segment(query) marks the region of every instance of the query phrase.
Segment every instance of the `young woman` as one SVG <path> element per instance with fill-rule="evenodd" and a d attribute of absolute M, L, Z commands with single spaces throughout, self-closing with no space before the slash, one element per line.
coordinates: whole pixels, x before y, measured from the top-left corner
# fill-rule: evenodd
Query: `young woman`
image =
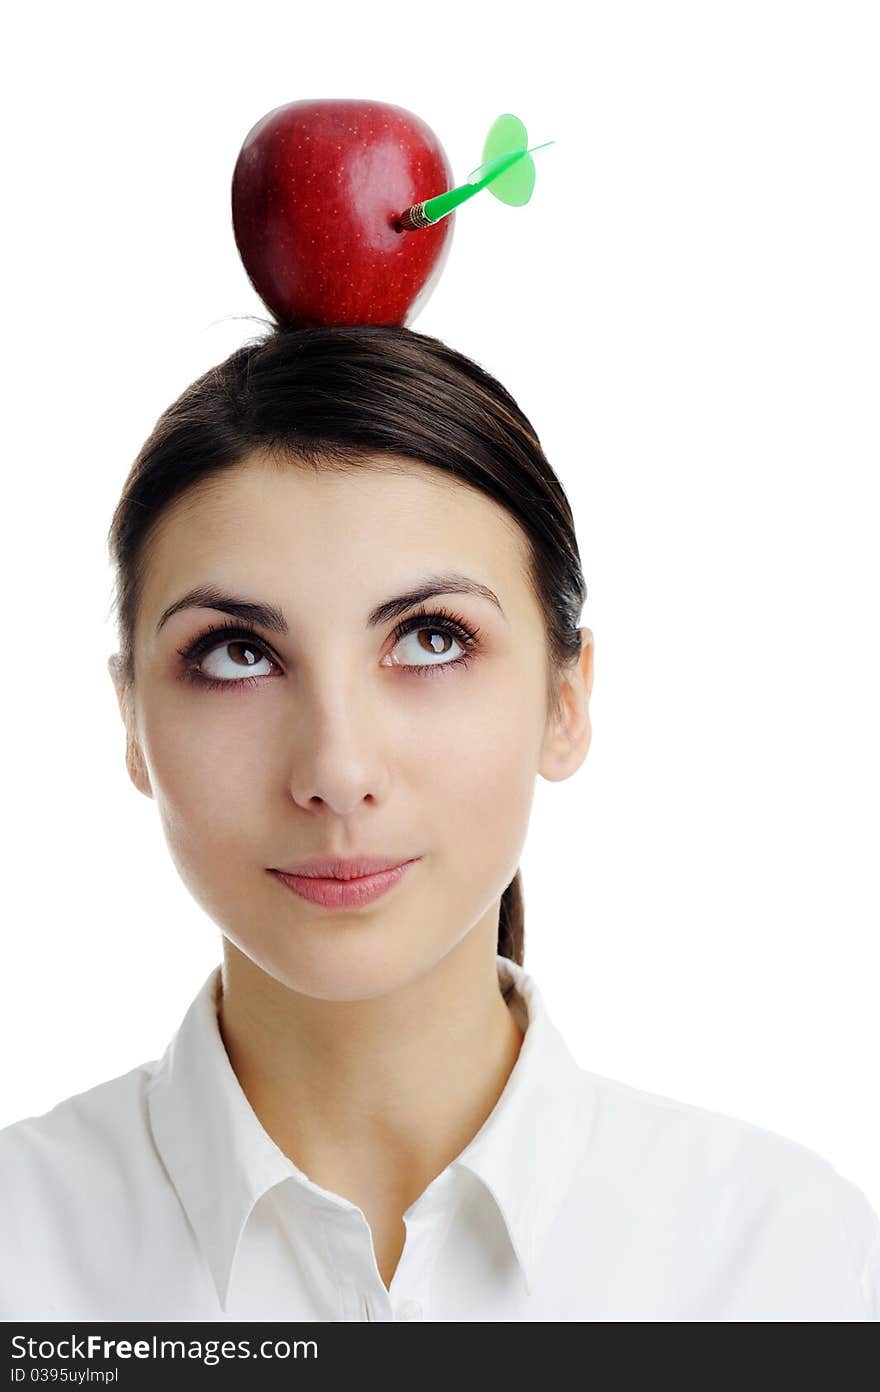
<path fill-rule="evenodd" d="M 524 920 L 518 868 L 537 775 L 554 782 L 575 774 L 589 750 L 593 638 L 579 623 L 586 592 L 569 504 L 528 420 L 496 379 L 438 340 L 398 327 L 277 330 L 206 373 L 163 414 L 134 464 L 111 525 L 120 649 L 111 659 L 134 788 L 153 799 L 182 881 L 222 931 L 222 961 L 201 987 L 164 1056 L 0 1132 L 0 1317 L 9 1320 L 867 1320 L 880 1318 L 880 1224 L 861 1191 L 810 1150 L 752 1125 L 611 1081 L 578 1067 L 523 966 Z"/>

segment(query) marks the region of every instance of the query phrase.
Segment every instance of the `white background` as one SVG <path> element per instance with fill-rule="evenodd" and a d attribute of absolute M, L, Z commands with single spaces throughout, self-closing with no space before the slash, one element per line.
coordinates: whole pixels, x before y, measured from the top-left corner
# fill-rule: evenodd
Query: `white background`
<path fill-rule="evenodd" d="M 477 359 L 510 389 L 532 421 L 573 505 L 589 595 L 582 620 L 595 632 L 594 746 L 575 779 L 538 786 L 524 859 L 527 960 L 555 1020 L 583 1066 L 631 1085 L 748 1120 L 818 1150 L 880 1206 L 878 1094 L 878 649 L 878 410 L 880 46 L 874 3 L 623 3 L 306 5 L 251 3 L 19 6 L 7 21 L 3 105 L 3 368 L 4 798 L 0 1125 L 9 1123 L 159 1055 L 220 952 L 219 930 L 191 900 L 168 856 L 154 804 L 134 790 L 125 771 L 123 730 L 105 660 L 115 648 L 106 532 L 124 477 L 157 416 L 200 373 L 261 329 L 248 315 L 265 315 L 237 256 L 228 201 L 234 160 L 251 126 L 273 107 L 308 96 L 368 97 L 412 109 L 441 137 L 458 183 L 479 161 L 487 128 L 501 111 L 519 114 L 539 152 L 533 200 L 516 210 L 483 193 L 459 211 L 448 265 L 413 325 Z"/>

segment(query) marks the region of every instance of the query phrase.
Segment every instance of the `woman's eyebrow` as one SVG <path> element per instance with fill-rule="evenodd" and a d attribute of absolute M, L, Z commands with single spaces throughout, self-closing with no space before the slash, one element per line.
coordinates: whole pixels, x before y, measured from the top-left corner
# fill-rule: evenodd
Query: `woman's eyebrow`
<path fill-rule="evenodd" d="M 157 625 L 157 633 L 172 615 L 181 610 L 192 607 L 213 609 L 282 635 L 289 634 L 289 627 L 282 611 L 272 604 L 230 595 L 211 585 L 202 585 L 193 588 L 165 609 Z M 425 577 L 407 592 L 386 600 L 370 611 L 367 622 L 369 627 L 375 627 L 385 623 L 425 600 L 439 595 L 456 593 L 476 595 L 491 602 L 507 620 L 497 595 L 482 583 L 456 572 L 450 572 Z"/>

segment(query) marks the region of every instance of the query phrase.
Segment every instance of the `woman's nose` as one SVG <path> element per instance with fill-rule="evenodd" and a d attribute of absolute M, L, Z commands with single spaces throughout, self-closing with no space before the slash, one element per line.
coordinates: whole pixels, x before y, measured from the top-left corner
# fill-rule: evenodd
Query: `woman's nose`
<path fill-rule="evenodd" d="M 323 803 L 341 815 L 350 813 L 364 801 L 380 801 L 384 796 L 388 781 L 388 772 L 375 716 L 370 718 L 362 702 L 340 702 L 338 693 L 331 708 L 325 704 L 312 720 L 307 716 L 300 721 L 290 754 L 291 762 L 289 777 L 290 790 L 295 801 L 306 810 Z"/>

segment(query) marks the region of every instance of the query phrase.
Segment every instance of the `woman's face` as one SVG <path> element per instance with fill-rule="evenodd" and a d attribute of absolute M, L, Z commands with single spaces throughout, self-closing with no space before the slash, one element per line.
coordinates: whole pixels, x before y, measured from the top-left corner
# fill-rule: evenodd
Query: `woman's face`
<path fill-rule="evenodd" d="M 153 543 L 135 638 L 136 685 L 129 732 L 136 755 L 128 764 L 137 786 L 156 800 L 172 857 L 191 894 L 243 954 L 284 986 L 322 999 L 355 999 L 381 994 L 428 970 L 479 923 L 496 925 L 500 897 L 517 870 L 548 730 L 546 644 L 541 615 L 525 579 L 526 541 L 511 517 L 484 495 L 424 465 L 376 459 L 355 472 L 272 467 L 258 455 L 181 499 L 165 516 Z M 393 889 L 361 908 L 328 908 L 298 898 L 269 871 L 313 857 L 354 857 L 360 854 L 417 860 Z M 285 634 L 206 607 L 182 607 L 159 625 L 166 609 L 200 586 L 276 609 L 287 625 Z M 457 572 L 494 592 L 501 609 L 483 595 L 444 592 L 371 624 L 371 610 L 421 586 L 426 578 Z M 476 637 L 471 648 L 428 616 L 398 637 L 394 633 L 421 608 L 430 616 L 444 609 Z M 210 625 L 237 624 L 242 634 L 218 632 L 190 663 L 181 656 Z M 556 752 L 547 776 L 563 777 Z"/>

